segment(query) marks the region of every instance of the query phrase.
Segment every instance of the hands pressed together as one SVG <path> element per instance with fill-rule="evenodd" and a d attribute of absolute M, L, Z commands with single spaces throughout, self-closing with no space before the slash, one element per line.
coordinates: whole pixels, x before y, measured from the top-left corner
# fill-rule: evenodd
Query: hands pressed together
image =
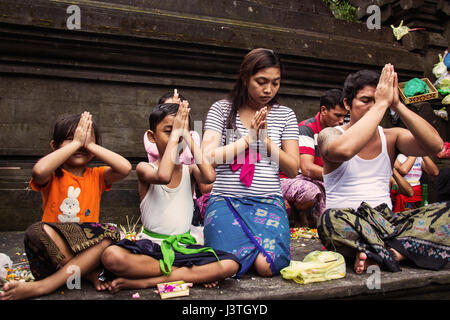
<path fill-rule="evenodd" d="M 391 64 L 386 64 L 383 69 L 376 89 L 375 96 L 375 102 L 382 103 L 386 108 L 390 108 L 395 111 L 400 103 L 398 87 L 398 76 L 394 69 L 394 66 Z"/>
<path fill-rule="evenodd" d="M 80 148 L 82 147 L 88 150 L 91 145 L 96 141 L 92 123 L 92 115 L 86 111 L 81 114 L 80 120 L 74 134 L 73 142 L 78 143 Z"/>
<path fill-rule="evenodd" d="M 189 107 L 189 103 L 187 100 L 181 101 L 179 99 L 175 100 L 175 96 L 179 97 L 176 93 L 174 96 L 174 102 L 179 104 L 179 108 L 173 123 L 171 137 L 178 141 L 182 137 L 186 138 L 190 137 L 189 124 L 189 114 L 191 109 Z"/>
<path fill-rule="evenodd" d="M 268 113 L 267 106 L 264 106 L 264 107 L 257 111 L 254 116 L 251 122 L 251 125 L 249 133 L 249 140 L 247 141 L 249 145 L 255 142 L 259 139 L 261 139 L 264 143 L 267 137 L 267 115 Z"/>

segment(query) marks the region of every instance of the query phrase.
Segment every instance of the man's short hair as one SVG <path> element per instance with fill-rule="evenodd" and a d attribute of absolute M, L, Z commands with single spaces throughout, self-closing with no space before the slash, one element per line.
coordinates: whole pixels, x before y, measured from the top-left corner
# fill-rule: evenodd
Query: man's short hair
<path fill-rule="evenodd" d="M 342 98 L 342 90 L 338 89 L 330 89 L 325 92 L 320 98 L 320 106 L 325 106 L 328 110 L 335 109 L 336 105 L 338 105 L 342 108 L 344 108 L 344 106 Z"/>
<path fill-rule="evenodd" d="M 351 109 L 353 99 L 354 99 L 358 92 L 366 86 L 371 86 L 376 87 L 379 80 L 380 74 L 374 71 L 368 70 L 360 70 L 355 73 L 349 74 L 346 79 L 344 84 L 343 93 L 343 100 L 346 99 L 348 104 Z"/>

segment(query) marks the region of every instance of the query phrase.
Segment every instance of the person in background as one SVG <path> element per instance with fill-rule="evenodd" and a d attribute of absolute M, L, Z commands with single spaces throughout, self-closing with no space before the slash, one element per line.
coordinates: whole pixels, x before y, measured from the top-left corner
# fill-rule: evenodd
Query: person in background
<path fill-rule="evenodd" d="M 348 112 L 345 108 L 342 101 L 342 90 L 338 89 L 329 89 L 320 97 L 320 110 L 314 117 L 304 120 L 299 123 L 299 142 L 300 164 L 300 174 L 290 180 L 283 172 L 280 172 L 280 180 L 283 196 L 288 205 L 291 209 L 289 214 L 300 214 L 300 223 L 304 226 L 316 228 L 318 219 L 325 209 L 325 201 L 326 197 L 323 182 L 323 163 L 317 143 L 317 137 L 322 129 L 339 125 L 343 125 L 345 116 Z M 312 216 L 307 218 L 303 211 L 313 208 Z"/>
<path fill-rule="evenodd" d="M 431 176 L 436 176 L 439 174 L 439 170 L 432 160 L 429 156 L 420 157 L 406 156 L 400 153 L 397 157 L 393 167 L 398 171 L 411 186 L 414 192 L 412 196 L 407 196 L 397 193 L 395 195 L 395 204 L 393 208 L 393 212 L 399 212 L 420 207 L 422 202 L 422 188 L 420 180 L 422 176 L 423 172 Z"/>
<path fill-rule="evenodd" d="M 411 186 L 398 172 L 394 167 L 393 169 L 393 174 L 390 180 L 391 199 L 393 204 L 393 207 L 395 207 L 395 198 L 398 193 L 403 195 L 407 197 L 409 197 L 413 196 L 414 192 L 413 188 Z"/>

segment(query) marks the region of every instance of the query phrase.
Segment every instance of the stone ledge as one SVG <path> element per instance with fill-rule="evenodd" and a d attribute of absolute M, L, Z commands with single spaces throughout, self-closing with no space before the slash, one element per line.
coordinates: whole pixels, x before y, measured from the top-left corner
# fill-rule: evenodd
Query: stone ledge
<path fill-rule="evenodd" d="M 210 289 L 197 285 L 190 289 L 190 296 L 176 299 L 185 301 L 196 300 L 286 300 L 361 299 L 382 299 L 387 297 L 402 298 L 408 298 L 411 294 L 422 299 L 434 294 L 441 299 L 450 299 L 450 265 L 439 271 L 433 271 L 414 268 L 410 266 L 402 266 L 402 271 L 397 273 L 381 272 L 381 288 L 372 290 L 367 287 L 366 282 L 371 274 L 356 275 L 353 271 L 350 263 L 347 263 L 347 274 L 345 278 L 331 281 L 301 285 L 285 280 L 280 276 L 269 278 L 263 278 L 251 273 L 246 274 L 240 279 L 227 279 L 219 283 L 218 287 Z M 149 300 L 160 301 L 160 296 L 155 293 L 153 288 L 138 290 L 124 290 L 112 295 L 107 292 L 96 292 L 89 283 L 83 282 L 81 290 L 69 290 L 64 287 L 49 295 L 37 298 L 35 300 L 132 300 L 132 294 L 138 292 L 141 300 Z M 0 252 L 8 254 L 15 263 L 21 260 L 23 251 L 23 232 L 0 232 Z M 321 250 L 322 245 L 318 239 L 305 240 L 301 239 L 291 241 L 293 260 L 302 260 L 307 253 L 316 250 Z"/>

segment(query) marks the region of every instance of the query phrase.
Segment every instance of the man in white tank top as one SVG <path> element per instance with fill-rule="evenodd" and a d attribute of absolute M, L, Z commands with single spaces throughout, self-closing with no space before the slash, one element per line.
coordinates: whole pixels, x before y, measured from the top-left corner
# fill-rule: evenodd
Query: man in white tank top
<path fill-rule="evenodd" d="M 392 207 L 389 195 L 389 182 L 396 153 L 400 152 L 406 155 L 423 156 L 439 153 L 443 146 L 443 141 L 436 130 L 426 121 L 410 110 L 399 100 L 397 75 L 392 65 L 386 64 L 380 76 L 373 71 L 363 70 L 348 76 L 344 86 L 343 97 L 344 105 L 350 112 L 350 122 L 339 128 L 326 128 L 319 133 L 318 143 L 324 163 L 324 179 L 327 201 L 326 205 L 327 209 L 349 207 L 357 210 L 363 201 L 374 207 L 384 203 Z M 386 129 L 379 126 L 382 119 L 388 108 L 396 112 L 409 130 L 397 127 Z M 360 273 L 367 267 L 367 256 L 362 252 L 356 252 L 355 272 Z M 322 217 L 320 224 L 328 218 Z M 323 242 L 327 240 L 321 238 Z"/>

